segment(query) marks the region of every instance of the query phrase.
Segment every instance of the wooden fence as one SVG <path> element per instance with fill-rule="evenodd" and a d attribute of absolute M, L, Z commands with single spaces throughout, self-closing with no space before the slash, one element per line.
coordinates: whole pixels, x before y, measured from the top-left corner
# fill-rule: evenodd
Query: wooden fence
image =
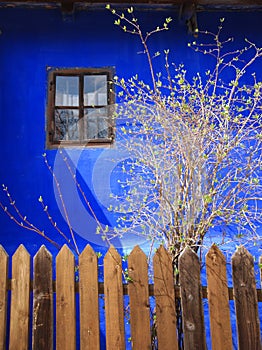
<path fill-rule="evenodd" d="M 132 350 L 151 350 L 150 315 L 149 295 L 155 296 L 156 324 L 159 350 L 168 350 L 177 349 L 176 317 L 175 298 L 181 298 L 185 349 L 193 349 L 202 350 L 206 349 L 205 330 L 202 299 L 207 297 L 210 316 L 210 328 L 213 350 L 232 350 L 232 339 L 229 304 L 229 299 L 234 299 L 236 313 L 238 336 L 238 345 L 240 350 L 261 350 L 260 328 L 258 305 L 262 300 L 261 290 L 256 288 L 252 256 L 241 246 L 232 257 L 232 265 L 233 289 L 227 288 L 226 263 L 224 256 L 216 246 L 212 246 L 206 257 L 207 287 L 202 287 L 200 281 L 200 265 L 197 255 L 187 247 L 179 259 L 180 286 L 174 286 L 171 257 L 163 247 L 159 248 L 153 258 L 154 284 L 148 285 L 148 272 L 147 257 L 137 245 L 128 257 L 128 284 L 123 283 L 122 259 L 114 247 L 110 247 L 104 259 L 104 283 L 98 283 L 98 269 L 97 256 L 90 246 L 86 246 L 79 258 L 79 279 L 76 283 L 75 272 L 75 258 L 67 246 L 63 246 L 56 258 L 56 278 L 53 282 L 52 269 L 52 256 L 43 245 L 33 258 L 33 280 L 30 282 L 30 256 L 22 244 L 12 257 L 12 278 L 8 280 L 8 256 L 3 248 L 0 249 L 0 349 L 8 348 L 12 350 L 28 349 L 32 336 L 32 349 L 37 350 L 52 350 L 54 342 L 59 350 L 76 349 L 76 317 L 79 317 L 80 329 L 80 349 L 100 350 L 99 294 L 104 294 L 106 329 L 106 350 L 125 350 L 124 294 L 129 295 L 131 336 Z M 79 293 L 79 308 L 76 309 L 76 293 Z M 9 312 L 8 297 L 11 303 Z M 79 316 L 75 314 L 79 309 Z"/>

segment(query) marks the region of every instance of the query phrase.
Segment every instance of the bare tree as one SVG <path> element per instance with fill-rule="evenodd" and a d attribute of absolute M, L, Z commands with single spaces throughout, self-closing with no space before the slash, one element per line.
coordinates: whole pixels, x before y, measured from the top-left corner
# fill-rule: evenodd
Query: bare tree
<path fill-rule="evenodd" d="M 202 246 L 205 235 L 214 227 L 235 227 L 238 234 L 247 237 L 257 238 L 256 229 L 261 222 L 262 214 L 261 196 L 262 190 L 262 134 L 261 99 L 262 83 L 256 79 L 256 73 L 248 74 L 250 66 L 262 56 L 262 49 L 246 39 L 244 49 L 230 50 L 231 38 L 221 41 L 222 24 L 224 19 L 220 20 L 217 34 L 199 31 L 199 42 L 194 42 L 190 45 L 192 49 L 213 59 L 213 68 L 196 74 L 191 80 L 187 79 L 187 69 L 182 64 L 178 66 L 169 62 L 169 49 L 164 52 L 165 62 L 163 72 L 155 72 L 153 58 L 161 53 L 151 55 L 148 41 L 154 33 L 167 30 L 171 19 L 167 18 L 163 26 L 144 34 L 131 6 L 124 15 L 107 6 L 116 18 L 115 24 L 123 30 L 140 38 L 151 75 L 151 82 L 142 81 L 137 74 L 129 79 L 116 78 L 116 83 L 120 88 L 121 102 L 116 109 L 115 118 L 122 120 L 118 138 L 125 141 L 120 144 L 129 152 L 130 157 L 123 162 L 121 171 L 127 175 L 121 181 L 121 194 L 114 196 L 117 201 L 117 206 L 108 209 L 120 214 L 116 230 L 120 236 L 131 231 L 146 237 L 152 242 L 159 241 L 167 246 L 172 254 L 175 266 L 180 253 L 187 244 L 197 251 Z M 203 36 L 207 44 L 201 44 Z"/>

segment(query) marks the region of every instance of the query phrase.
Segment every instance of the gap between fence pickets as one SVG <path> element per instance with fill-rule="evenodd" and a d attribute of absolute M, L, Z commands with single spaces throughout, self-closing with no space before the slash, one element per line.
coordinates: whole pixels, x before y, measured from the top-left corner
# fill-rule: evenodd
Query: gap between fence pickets
<path fill-rule="evenodd" d="M 104 283 L 102 282 L 98 282 L 98 291 L 99 295 L 104 295 Z M 181 298 L 180 287 L 179 285 L 174 285 L 175 297 L 177 298 Z M 234 300 L 234 296 L 233 287 L 228 287 L 228 296 L 229 300 Z M 256 289 L 257 293 L 257 298 L 258 302 L 262 302 L 262 289 L 258 288 Z M 154 284 L 149 284 L 148 287 L 149 292 L 149 296 L 154 296 Z M 207 286 L 202 286 L 202 295 L 203 299 L 207 299 Z M 124 295 L 128 295 L 128 283 L 123 283 L 123 293 Z M 12 279 L 7 279 L 7 291 L 11 290 Z M 75 283 L 75 293 L 79 293 L 79 283 L 77 280 Z M 53 291 L 55 294 L 56 290 L 56 282 L 57 281 L 53 280 Z M 31 280 L 30 283 L 30 291 L 33 291 L 33 280 Z M 4 251 L 5 253 L 5 249 L 0 245 L 0 249 Z M 262 261 L 262 255 L 260 260 Z"/>

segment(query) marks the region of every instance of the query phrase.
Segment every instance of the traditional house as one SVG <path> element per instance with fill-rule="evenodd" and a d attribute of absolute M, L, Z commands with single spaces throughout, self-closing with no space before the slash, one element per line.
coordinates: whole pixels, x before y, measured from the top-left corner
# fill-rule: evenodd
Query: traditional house
<path fill-rule="evenodd" d="M 111 122 L 112 108 L 119 100 L 111 83 L 114 76 L 127 78 L 138 74 L 141 80 L 150 81 L 150 74 L 142 46 L 137 37 L 123 31 L 114 23 L 115 19 L 103 1 L 63 0 L 24 1 L 2 0 L 0 4 L 0 117 L 2 134 L 0 158 L 1 162 L 0 177 L 2 188 L 0 192 L 0 242 L 11 256 L 21 242 L 32 255 L 45 243 L 50 251 L 57 252 L 55 245 L 65 244 L 64 233 L 76 251 L 75 239 L 80 251 L 87 242 L 104 252 L 108 245 L 97 231 L 100 224 L 105 228 L 116 225 L 115 216 L 107 209 L 114 204 L 111 193 L 116 194 L 120 191 L 118 165 L 126 156 L 116 144 L 119 125 Z M 140 0 L 127 3 L 115 0 L 111 6 L 123 11 L 132 6 L 145 32 L 153 29 L 165 22 L 165 18 L 173 18 L 168 31 L 156 34 L 150 42 L 151 53 L 170 49 L 171 61 L 185 64 L 189 75 L 197 72 L 204 73 L 206 58 L 196 53 L 187 46 L 189 42 L 196 40 L 198 29 L 216 33 L 221 18 L 225 18 L 223 25 L 223 37 L 235 37 L 233 47 L 243 46 L 245 37 L 262 48 L 262 0 Z M 116 239 L 112 241 L 118 248 L 128 248 L 138 243 L 148 245 L 143 239 L 128 235 L 121 240 Z M 261 82 L 262 76 L 261 61 L 252 66 Z M 158 70 L 164 65 L 160 54 L 154 61 Z M 45 237 L 52 240 L 54 244 L 49 244 Z M 103 339 L 101 347 L 106 345 Z"/>

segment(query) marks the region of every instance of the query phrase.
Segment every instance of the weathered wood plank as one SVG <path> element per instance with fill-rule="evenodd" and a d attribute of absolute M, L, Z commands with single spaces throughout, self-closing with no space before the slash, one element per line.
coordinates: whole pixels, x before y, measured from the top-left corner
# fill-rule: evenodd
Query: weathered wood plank
<path fill-rule="evenodd" d="M 29 316 L 30 284 L 30 256 L 23 245 L 20 245 L 14 254 L 12 258 L 12 271 L 11 294 L 11 302 L 10 325 L 10 333 L 9 350 L 28 350 L 29 330 Z"/>
<path fill-rule="evenodd" d="M 106 325 L 106 350 L 125 350 L 124 308 L 123 301 L 122 273 L 122 262 L 120 256 L 112 245 L 105 256 L 104 261 L 104 283 L 105 303 Z"/>
<path fill-rule="evenodd" d="M 222 253 L 216 245 L 212 245 L 206 256 L 206 264 L 207 280 L 208 284 L 207 288 L 210 319 L 211 336 L 212 340 L 212 350 L 225 350 L 223 349 L 232 350 L 232 335 L 230 319 L 229 301 L 226 268 L 226 259 Z"/>
<path fill-rule="evenodd" d="M 262 257 L 261 255 L 259 259 L 259 263 L 260 279 L 260 287 L 261 288 L 257 289 L 257 297 L 258 303 L 262 301 L 262 288 L 261 290 L 262 286 Z"/>
<path fill-rule="evenodd" d="M 262 285 L 262 254 L 261 257 L 259 259 L 260 273 L 260 281 Z"/>
<path fill-rule="evenodd" d="M 262 254 L 261 257 L 259 259 L 260 273 L 260 277 L 261 287 L 262 285 Z"/>
<path fill-rule="evenodd" d="M 136 246 L 131 253 L 128 258 L 128 272 L 130 281 L 128 285 L 128 290 L 130 301 L 130 314 L 131 330 L 131 334 L 132 350 L 147 350 L 151 349 L 150 322 L 150 309 L 149 302 L 148 279 L 148 271 L 147 260 L 146 256 L 140 248 L 141 247 Z"/>
<path fill-rule="evenodd" d="M 254 263 L 252 255 L 243 247 L 239 247 L 232 257 L 233 286 L 235 302 L 235 305 L 237 320 L 238 338 L 239 350 L 245 350 L 249 349 L 256 350 L 261 350 L 260 329 L 260 325 L 258 313 L 258 306 L 254 270 Z"/>
<path fill-rule="evenodd" d="M 261 0 L 196 0 L 195 3 L 199 5 L 203 6 L 207 5 L 211 7 L 213 6 L 216 8 L 218 5 L 222 9 L 226 9 L 226 10 L 230 9 L 230 6 L 248 7 L 254 5 L 261 6 Z M 180 5 L 185 0 L 135 0 L 129 3 L 133 4 L 165 4 Z M 43 2 L 44 4 L 48 3 L 50 4 L 55 3 L 55 4 L 60 2 L 63 6 L 69 3 L 75 4 L 73 3 L 86 3 L 86 0 L 59 0 L 61 1 L 53 0 L 46 0 Z M 39 0 L 1 0 L 1 2 L 13 3 L 13 6 L 16 6 L 16 3 L 24 3 L 28 2 L 31 4 L 35 4 L 39 2 Z M 89 0 L 88 3 L 91 4 L 103 4 L 106 3 L 102 0 Z M 115 0 L 112 2 L 116 4 L 121 3 L 122 5 L 123 1 L 121 0 Z"/>
<path fill-rule="evenodd" d="M 80 303 L 80 346 L 81 350 L 89 349 L 92 350 L 100 350 L 100 336 L 99 313 L 99 305 L 98 282 L 98 267 L 97 256 L 89 244 L 84 249 L 79 258 L 79 281 Z"/>
<path fill-rule="evenodd" d="M 57 350 L 74 350 L 76 347 L 76 321 L 75 298 L 75 261 L 74 256 L 67 246 L 64 245 L 57 256 L 56 261 L 56 346 Z"/>
<path fill-rule="evenodd" d="M 7 319 L 6 321 L 7 311 L 7 290 L 8 268 L 8 256 L 6 252 L 2 246 L 0 244 L 0 350 L 4 350 L 6 345 L 6 325 Z"/>
<path fill-rule="evenodd" d="M 53 349 L 53 296 L 52 273 L 52 256 L 48 250 L 43 245 L 37 253 L 34 258 L 34 269 L 33 292 L 33 350 L 40 350 Z"/>
<path fill-rule="evenodd" d="M 169 255 L 162 245 L 157 251 L 153 257 L 154 277 L 154 292 L 156 304 L 156 324 L 157 328 L 158 350 L 170 350 L 172 349 L 177 350 L 178 346 L 176 324 L 176 317 L 175 300 L 173 271 L 172 260 L 170 254 Z"/>
<path fill-rule="evenodd" d="M 196 253 L 192 251 L 189 247 L 186 247 L 179 258 L 179 277 L 181 294 L 182 314 L 184 337 L 184 346 L 185 350 L 197 349 L 206 350 L 205 332 L 202 299 L 202 291 L 200 281 L 200 264 Z"/>

